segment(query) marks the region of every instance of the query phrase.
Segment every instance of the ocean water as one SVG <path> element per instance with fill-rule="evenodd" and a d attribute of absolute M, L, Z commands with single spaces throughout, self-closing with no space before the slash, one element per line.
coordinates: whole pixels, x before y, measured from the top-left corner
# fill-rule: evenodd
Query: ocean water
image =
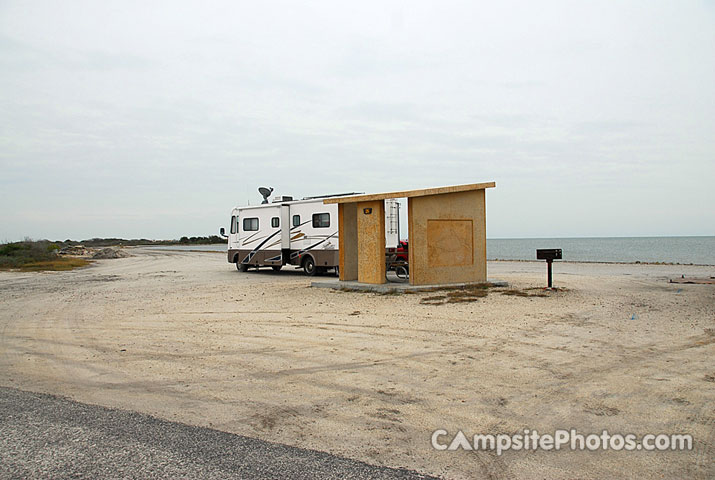
<path fill-rule="evenodd" d="M 511 260 L 536 260 L 536 248 L 562 248 L 563 260 L 568 261 L 612 262 L 655 262 L 715 265 L 715 236 L 695 236 L 693 237 L 608 237 L 586 238 L 543 238 L 521 239 L 487 239 L 487 259 L 492 260 L 496 259 Z"/>
<path fill-rule="evenodd" d="M 715 265 L 715 236 L 696 236 L 694 237 L 608 237 L 586 238 L 563 238 L 487 239 L 487 259 L 492 260 L 536 260 L 536 248 L 562 248 L 564 261 L 615 262 L 650 262 Z M 149 248 L 177 250 L 226 251 L 226 244 L 213 245 L 171 246 L 154 246 Z"/>

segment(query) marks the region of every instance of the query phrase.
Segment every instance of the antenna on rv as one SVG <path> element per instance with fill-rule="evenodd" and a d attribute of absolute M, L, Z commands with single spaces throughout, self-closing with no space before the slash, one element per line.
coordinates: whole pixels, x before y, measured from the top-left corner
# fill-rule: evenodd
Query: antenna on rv
<path fill-rule="evenodd" d="M 259 187 L 258 190 L 261 195 L 262 195 L 263 199 L 262 204 L 268 204 L 269 202 L 268 198 L 274 190 L 273 187 L 267 187 L 269 188 L 263 187 Z"/>

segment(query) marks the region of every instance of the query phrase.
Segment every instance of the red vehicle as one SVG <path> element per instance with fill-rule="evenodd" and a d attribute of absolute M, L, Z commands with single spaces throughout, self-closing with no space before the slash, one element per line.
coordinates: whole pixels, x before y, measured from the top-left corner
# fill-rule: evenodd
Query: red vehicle
<path fill-rule="evenodd" d="M 396 261 L 402 261 L 406 263 L 408 262 L 408 241 L 399 241 L 395 252 L 396 254 Z"/>
<path fill-rule="evenodd" d="M 407 281 L 409 276 L 408 255 L 408 243 L 405 241 L 399 241 L 396 248 L 386 248 L 386 267 L 388 271 L 394 271 L 400 281 Z"/>

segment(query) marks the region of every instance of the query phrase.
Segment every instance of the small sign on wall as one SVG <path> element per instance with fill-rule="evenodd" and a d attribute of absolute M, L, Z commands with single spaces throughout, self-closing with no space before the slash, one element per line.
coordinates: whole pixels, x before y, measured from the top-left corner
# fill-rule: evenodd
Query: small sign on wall
<path fill-rule="evenodd" d="M 364 207 L 363 212 L 365 215 L 370 215 L 372 212 L 372 208 L 365 208 Z"/>

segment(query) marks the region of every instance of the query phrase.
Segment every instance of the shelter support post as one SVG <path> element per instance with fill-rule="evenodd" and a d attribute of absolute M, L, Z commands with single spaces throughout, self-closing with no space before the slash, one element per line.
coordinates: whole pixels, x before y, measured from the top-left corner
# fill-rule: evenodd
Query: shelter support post
<path fill-rule="evenodd" d="M 342 281 L 353 281 L 358 279 L 358 246 L 357 203 L 338 204 L 339 238 L 339 279 Z"/>
<path fill-rule="evenodd" d="M 386 268 L 385 255 L 385 213 L 384 200 L 357 202 L 357 244 L 358 283 L 381 284 L 386 283 L 385 272 Z"/>

